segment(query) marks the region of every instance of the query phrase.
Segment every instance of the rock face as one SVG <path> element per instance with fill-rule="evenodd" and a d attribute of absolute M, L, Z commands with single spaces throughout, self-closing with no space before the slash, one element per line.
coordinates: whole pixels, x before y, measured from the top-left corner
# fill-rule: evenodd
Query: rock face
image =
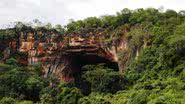
<path fill-rule="evenodd" d="M 59 44 L 56 51 L 51 52 L 49 56 L 45 59 L 48 62 L 43 64 L 46 74 L 45 73 L 46 76 L 54 74 L 59 78 L 68 82 L 68 81 L 72 81 L 75 79 L 74 77 L 76 73 L 80 73 L 81 68 L 85 65 L 90 64 L 106 63 L 108 65 L 113 68 L 118 69 L 117 61 L 113 53 L 107 49 L 101 44 L 97 41 L 92 38 L 94 37 L 85 37 L 87 38 L 78 37 L 74 36 L 74 37 L 67 36 L 62 42 L 56 44 Z M 43 63 L 44 61 L 44 60 L 42 61 Z"/>
<path fill-rule="evenodd" d="M 121 38 L 116 44 L 116 42 L 110 47 L 107 46 L 102 40 L 102 34 L 100 33 L 97 35 L 93 35 L 93 33 L 84 33 L 89 35 L 85 36 L 82 34 L 70 34 L 66 35 L 62 38 L 61 39 L 61 34 L 56 31 L 28 30 L 23 30 L 17 33 L 19 38 L 16 41 L 11 43 L 11 47 L 17 48 L 18 51 L 22 52 L 27 54 L 27 62 L 23 63 L 26 64 L 30 65 L 38 63 L 42 63 L 43 69 L 43 75 L 46 77 L 55 75 L 54 76 L 56 77 L 67 82 L 74 81 L 74 77 L 76 73 L 80 73 L 82 66 L 89 64 L 93 64 L 104 63 L 111 67 L 115 69 L 119 69 L 117 64 L 118 60 L 117 52 L 121 49 L 127 47 L 125 37 Z M 9 53 L 7 51 L 11 51 L 6 48 L 5 53 Z M 6 59 L 9 56 L 5 55 L 4 55 Z"/>
<path fill-rule="evenodd" d="M 75 76 L 82 72 L 80 71 L 84 65 L 91 64 L 105 63 L 109 67 L 119 71 L 123 72 L 129 64 L 130 60 L 137 57 L 139 53 L 142 49 L 146 47 L 148 42 L 142 39 L 140 46 L 132 46 L 132 42 L 131 38 L 126 37 L 127 31 L 133 31 L 126 27 L 122 27 L 117 30 L 96 29 L 92 29 L 83 31 L 76 33 L 75 32 L 66 34 L 61 34 L 55 30 L 49 30 L 42 28 L 38 29 L 28 28 L 27 27 L 20 30 L 12 29 L 8 29 L 9 33 L 10 34 L 6 33 L 7 29 L 4 31 L 5 35 L 0 37 L 0 62 L 4 62 L 14 53 L 19 53 L 19 55 L 15 57 L 21 64 L 26 65 L 31 65 L 41 63 L 43 68 L 42 72 L 45 77 L 53 76 L 61 80 L 68 82 L 74 81 L 76 80 Z M 14 34 L 13 38 L 12 38 L 11 34 Z M 24 53 L 24 56 L 21 54 Z"/>

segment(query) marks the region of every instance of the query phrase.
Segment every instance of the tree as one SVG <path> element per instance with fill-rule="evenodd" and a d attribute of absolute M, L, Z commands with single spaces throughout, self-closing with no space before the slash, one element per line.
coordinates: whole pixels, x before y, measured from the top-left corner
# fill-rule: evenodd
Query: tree
<path fill-rule="evenodd" d="M 113 27 L 117 27 L 125 24 L 129 22 L 129 19 L 131 15 L 131 10 L 130 10 L 127 8 L 124 9 L 120 11 L 122 12 L 117 12 L 116 20 L 114 21 L 117 23 L 113 23 L 116 25 Z"/>
<path fill-rule="evenodd" d="M 52 88 L 53 87 L 48 87 L 44 89 L 43 90 L 41 93 L 41 104 L 56 104 L 54 103 L 61 104 L 77 104 L 78 100 L 83 97 L 83 95 L 80 89 L 79 89 L 75 87 L 74 86 L 72 83 L 65 83 L 61 82 L 59 85 Z"/>
<path fill-rule="evenodd" d="M 16 22 L 15 23 L 15 27 L 17 31 L 19 31 L 26 25 L 22 22 L 18 21 Z"/>
<path fill-rule="evenodd" d="M 59 24 L 57 25 L 55 25 L 55 29 L 62 34 L 64 33 L 64 28 Z"/>
<path fill-rule="evenodd" d="M 101 17 L 102 25 L 103 28 L 108 28 L 109 27 L 113 28 L 116 24 L 115 25 L 116 19 L 115 21 L 116 17 L 117 16 L 111 15 L 106 15 Z"/>
<path fill-rule="evenodd" d="M 90 65 L 84 66 L 84 70 L 86 70 L 82 76 L 84 80 L 90 83 L 91 85 L 91 90 L 92 92 L 109 93 L 115 93 L 115 92 L 125 88 L 123 85 L 124 84 L 126 84 L 126 80 L 124 79 L 122 75 L 117 72 L 114 72 L 113 69 L 110 69 L 100 64 L 101 65 Z M 114 85 L 111 84 L 114 83 Z"/>
<path fill-rule="evenodd" d="M 82 97 L 83 97 L 83 96 L 80 90 L 76 88 L 69 88 L 66 87 L 62 88 L 60 93 L 59 96 L 59 100 L 61 104 L 77 104 L 78 100 Z"/>
<path fill-rule="evenodd" d="M 97 28 L 102 26 L 102 22 L 99 18 L 95 17 L 90 17 L 88 18 L 87 18 L 84 20 L 85 28 Z"/>
<path fill-rule="evenodd" d="M 0 100 L 0 104 L 16 104 L 16 100 L 10 97 L 4 97 Z"/>
<path fill-rule="evenodd" d="M 177 12 L 173 10 L 168 9 L 165 13 L 165 16 L 168 18 L 177 17 Z"/>
<path fill-rule="evenodd" d="M 33 22 L 36 26 L 37 27 L 41 27 L 42 26 L 42 22 L 38 19 L 34 19 Z"/>
<path fill-rule="evenodd" d="M 49 30 L 52 29 L 52 24 L 51 23 L 47 23 L 45 26 L 45 28 Z"/>

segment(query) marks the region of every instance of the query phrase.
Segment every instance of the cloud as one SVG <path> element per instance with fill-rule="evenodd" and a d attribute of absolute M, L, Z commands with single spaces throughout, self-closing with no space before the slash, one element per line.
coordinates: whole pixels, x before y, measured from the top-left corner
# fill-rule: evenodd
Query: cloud
<path fill-rule="evenodd" d="M 185 1 L 183 0 L 1 0 L 0 5 L 0 27 L 2 27 L 4 23 L 5 24 L 9 24 L 10 22 L 19 21 L 17 20 L 24 21 L 31 21 L 36 18 L 37 18 L 44 22 L 50 22 L 54 24 L 60 24 L 64 25 L 69 22 L 67 21 L 72 18 L 76 20 L 86 18 L 90 16 L 99 16 L 107 14 L 114 14 L 124 8 L 136 9 L 137 8 L 144 8 L 151 7 L 158 8 L 162 6 L 167 9 L 167 8 L 176 10 L 178 11 L 184 9 Z"/>

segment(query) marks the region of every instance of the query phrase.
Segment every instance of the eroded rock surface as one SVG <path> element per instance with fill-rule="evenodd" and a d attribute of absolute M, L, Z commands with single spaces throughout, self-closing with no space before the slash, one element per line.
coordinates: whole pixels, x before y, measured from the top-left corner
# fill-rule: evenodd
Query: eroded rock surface
<path fill-rule="evenodd" d="M 22 31 L 18 32 L 18 40 L 12 41 L 9 46 L 10 49 L 11 47 L 14 51 L 16 48 L 19 52 L 23 52 L 27 55 L 26 60 L 22 60 L 26 57 L 18 59 L 21 60 L 23 64 L 30 65 L 38 63 L 42 63 L 43 69 L 43 75 L 46 77 L 53 75 L 59 79 L 63 80 L 67 82 L 74 81 L 74 74 L 80 72 L 82 66 L 89 64 L 93 64 L 104 63 L 115 69 L 118 69 L 118 63 L 117 65 L 118 59 L 117 52 L 122 49 L 127 48 L 126 40 L 124 36 L 116 42 L 111 43 L 111 47 L 109 46 L 103 41 L 104 39 L 102 32 L 96 33 L 88 32 L 79 34 L 73 33 L 69 34 L 65 34 L 61 39 L 61 34 L 56 31 L 28 30 L 24 31 L 23 29 Z M 8 58 L 8 54 L 3 56 L 5 57 L 3 58 Z M 5 53 L 8 53 L 8 47 L 5 51 Z"/>

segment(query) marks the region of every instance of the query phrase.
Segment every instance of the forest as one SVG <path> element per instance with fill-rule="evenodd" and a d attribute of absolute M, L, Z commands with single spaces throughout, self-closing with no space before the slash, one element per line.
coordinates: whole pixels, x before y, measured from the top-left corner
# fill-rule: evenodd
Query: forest
<path fill-rule="evenodd" d="M 38 19 L 34 20 L 34 24 L 28 24 L 18 21 L 13 29 L 9 28 L 0 30 L 0 104 L 185 104 L 185 9 L 178 12 L 174 10 L 165 10 L 167 11 L 152 8 L 131 10 L 126 8 L 113 15 L 106 15 L 99 17 L 90 17 L 83 20 L 78 20 L 76 21 L 72 20 L 65 26 L 58 25 L 54 26 L 50 23 L 43 25 Z M 79 83 L 61 81 L 53 75 L 46 77 L 42 76 L 42 62 L 29 65 L 24 65 L 15 57 L 26 57 L 25 54 L 18 51 L 17 50 L 7 58 L 3 60 L 3 51 L 8 45 L 7 41 L 19 39 L 16 32 L 23 28 L 44 29 L 47 31 L 55 31 L 61 35 L 58 39 L 60 40 L 72 33 L 81 33 L 81 30 L 86 29 L 103 29 L 104 38 L 101 39 L 101 42 L 106 43 L 110 47 L 118 45 L 113 43 L 119 42 L 123 35 L 123 31 L 126 31 L 124 35 L 127 43 L 127 49 L 120 49 L 117 53 L 118 58 L 119 70 L 111 68 L 103 63 L 85 65 L 81 69 L 81 73 L 78 75 L 74 74 L 72 75 L 80 77 Z M 82 82 L 86 84 L 81 84 Z"/>

